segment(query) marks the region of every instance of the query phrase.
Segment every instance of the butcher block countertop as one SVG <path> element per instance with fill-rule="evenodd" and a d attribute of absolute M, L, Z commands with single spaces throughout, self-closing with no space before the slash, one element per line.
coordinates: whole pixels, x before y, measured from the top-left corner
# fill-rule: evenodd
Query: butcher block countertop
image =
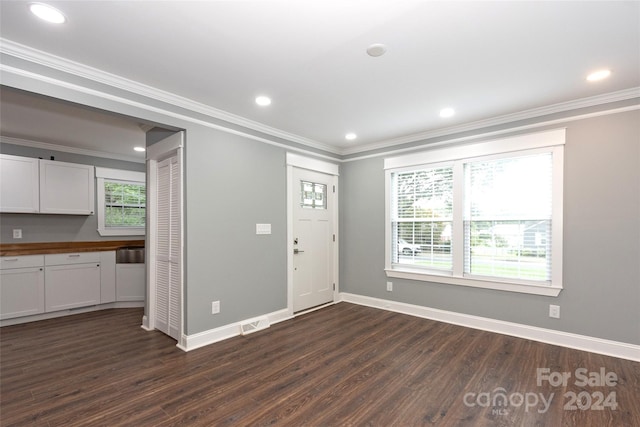
<path fill-rule="evenodd" d="M 36 255 L 41 254 L 53 254 L 83 252 L 112 251 L 125 247 L 145 247 L 145 240 L 112 240 L 110 241 L 94 241 L 72 242 L 56 242 L 34 243 L 0 243 L 0 256 Z"/>

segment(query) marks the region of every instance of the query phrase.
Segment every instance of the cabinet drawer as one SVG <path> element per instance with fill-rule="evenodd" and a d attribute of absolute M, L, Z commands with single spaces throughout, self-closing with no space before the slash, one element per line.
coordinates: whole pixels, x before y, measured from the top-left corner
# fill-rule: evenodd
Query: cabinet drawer
<path fill-rule="evenodd" d="M 25 255 L 23 256 L 13 256 L 0 257 L 0 269 L 4 270 L 5 269 L 23 268 L 38 267 L 44 266 L 44 255 Z"/>
<path fill-rule="evenodd" d="M 100 263 L 100 252 L 83 252 L 81 253 L 73 253 L 57 254 L 45 255 L 45 265 L 49 266 L 54 265 L 84 264 L 87 263 Z"/>

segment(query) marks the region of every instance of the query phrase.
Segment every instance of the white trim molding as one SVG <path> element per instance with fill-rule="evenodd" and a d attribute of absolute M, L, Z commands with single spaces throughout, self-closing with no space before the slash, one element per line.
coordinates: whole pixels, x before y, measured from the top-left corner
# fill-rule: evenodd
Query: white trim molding
<path fill-rule="evenodd" d="M 307 147 L 342 156 L 384 149 L 400 145 L 453 134 L 465 132 L 576 110 L 640 97 L 640 86 L 618 91 L 554 104 L 440 129 L 436 129 L 372 143 L 349 147 L 340 147 L 314 140 L 269 126 L 160 89 L 156 88 L 74 61 L 45 52 L 4 38 L 0 38 L 0 53 L 98 83 L 183 109 L 191 113 L 201 114 L 210 119 L 220 120 Z M 0 70 L 5 72 L 23 76 L 98 96 L 105 99 L 115 99 L 111 95 L 74 85 L 0 63 Z M 285 145 L 271 140 L 221 126 L 208 120 L 198 120 L 188 115 L 187 120 L 274 145 L 281 146 Z M 159 111 L 171 117 L 185 119 L 184 115 L 127 100 L 126 104 L 138 106 L 149 111 Z M 293 147 L 286 147 L 291 150 L 306 151 Z"/>
<path fill-rule="evenodd" d="M 339 153 L 345 156 L 369 151 L 380 150 L 399 145 L 422 141 L 434 138 L 482 129 L 551 115 L 566 112 L 640 97 L 640 86 L 614 92 L 569 101 L 490 118 L 454 126 L 418 133 L 365 145 L 346 148 Z M 553 120 L 549 120 L 534 124 L 497 131 L 496 134 L 512 131 L 516 129 L 525 129 L 567 122 L 579 118 L 587 118 L 602 115 L 602 112 L 591 112 Z M 637 108 L 637 106 L 621 107 L 619 110 L 624 111 Z M 607 109 L 607 111 L 615 111 L 619 109 Z M 462 137 L 466 139 L 470 137 Z"/>
<path fill-rule="evenodd" d="M 68 316 L 84 313 L 99 311 L 109 309 L 118 309 L 141 308 L 145 305 L 144 301 L 119 301 L 121 302 L 116 302 L 101 304 L 90 306 L 51 312 L 0 320 L 0 327 L 22 324 Z"/>
<path fill-rule="evenodd" d="M 640 345 L 626 343 L 560 331 L 482 317 L 443 310 L 417 305 L 342 292 L 340 296 L 340 301 L 371 307 L 461 326 L 532 340 L 549 344 L 591 352 L 640 362 Z"/>
<path fill-rule="evenodd" d="M 312 148 L 337 154 L 341 151 L 330 145 L 316 141 L 257 122 L 163 90 L 150 86 L 74 61 L 45 52 L 4 38 L 0 38 L 0 52 L 42 66 L 50 68 L 112 87 L 168 104 L 182 108 L 186 110 L 237 125 L 275 137 L 280 138 Z"/>
<path fill-rule="evenodd" d="M 321 160 L 289 152 L 286 152 L 286 165 L 316 171 L 335 176 L 339 176 L 339 165 Z"/>
<path fill-rule="evenodd" d="M 242 325 L 245 324 L 258 321 L 267 317 L 269 324 L 274 324 L 292 318 L 288 309 L 283 309 L 268 314 L 236 322 L 213 329 L 190 335 L 183 335 L 177 347 L 186 352 L 212 344 L 221 341 L 237 336 L 242 335 Z"/>
<path fill-rule="evenodd" d="M 41 149 L 51 151 L 55 151 L 75 154 L 102 158 L 106 158 L 136 163 L 144 163 L 144 158 L 140 157 L 140 158 L 101 151 L 96 150 L 92 150 L 50 143 L 0 135 L 0 143 Z"/>

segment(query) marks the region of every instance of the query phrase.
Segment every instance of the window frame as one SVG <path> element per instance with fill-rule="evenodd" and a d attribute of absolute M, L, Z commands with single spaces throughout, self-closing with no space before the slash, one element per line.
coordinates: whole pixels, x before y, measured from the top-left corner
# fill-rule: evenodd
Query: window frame
<path fill-rule="evenodd" d="M 548 296 L 558 296 L 562 289 L 563 183 L 564 149 L 566 129 L 562 128 L 482 142 L 435 149 L 384 159 L 385 179 L 385 272 L 387 277 L 465 286 Z M 551 277 L 549 282 L 465 275 L 464 270 L 464 164 L 480 160 L 514 157 L 533 153 L 552 152 Z M 431 270 L 404 265 L 392 264 L 392 218 L 391 214 L 392 174 L 410 170 L 438 167 L 452 164 L 454 172 L 453 193 L 453 207 L 452 246 L 453 267 L 451 271 Z"/>
<path fill-rule="evenodd" d="M 146 225 L 143 227 L 106 227 L 105 222 L 105 211 L 106 207 L 105 198 L 105 181 L 116 181 L 133 184 L 140 184 L 146 187 L 146 174 L 142 172 L 96 167 L 97 204 L 98 233 L 102 236 L 138 236 L 146 234 Z M 145 209 L 147 208 L 145 203 Z"/>

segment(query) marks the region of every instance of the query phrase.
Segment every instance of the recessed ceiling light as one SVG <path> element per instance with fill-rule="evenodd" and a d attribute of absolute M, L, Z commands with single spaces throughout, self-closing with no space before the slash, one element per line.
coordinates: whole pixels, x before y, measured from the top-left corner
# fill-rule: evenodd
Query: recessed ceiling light
<path fill-rule="evenodd" d="M 267 106 L 271 104 L 271 100 L 269 97 L 265 96 L 259 96 L 255 98 L 256 105 L 257 104 L 261 106 Z"/>
<path fill-rule="evenodd" d="M 136 152 L 144 152 L 146 151 L 145 147 L 138 146 L 134 147 L 134 149 Z"/>
<path fill-rule="evenodd" d="M 66 18 L 62 12 L 55 8 L 51 6 L 45 4 L 39 3 L 31 3 L 30 6 L 30 11 L 35 15 L 41 19 L 46 21 L 52 23 L 60 24 L 66 22 Z"/>
<path fill-rule="evenodd" d="M 452 108 L 445 108 L 441 110 L 439 114 L 441 118 L 447 118 L 451 117 L 455 114 L 455 110 Z"/>
<path fill-rule="evenodd" d="M 610 76 L 611 72 L 611 71 L 607 69 L 602 69 L 604 70 L 599 70 L 590 74 L 587 76 L 587 80 L 591 82 L 598 81 L 606 78 Z"/>
<path fill-rule="evenodd" d="M 350 140 L 355 140 L 357 137 L 358 136 L 354 133 L 348 133 L 345 135 L 345 139 Z"/>
<path fill-rule="evenodd" d="M 378 44 L 373 44 L 368 47 L 366 51 L 368 55 L 374 57 L 378 57 L 384 55 L 386 52 L 386 46 L 383 44 L 376 43 Z"/>

